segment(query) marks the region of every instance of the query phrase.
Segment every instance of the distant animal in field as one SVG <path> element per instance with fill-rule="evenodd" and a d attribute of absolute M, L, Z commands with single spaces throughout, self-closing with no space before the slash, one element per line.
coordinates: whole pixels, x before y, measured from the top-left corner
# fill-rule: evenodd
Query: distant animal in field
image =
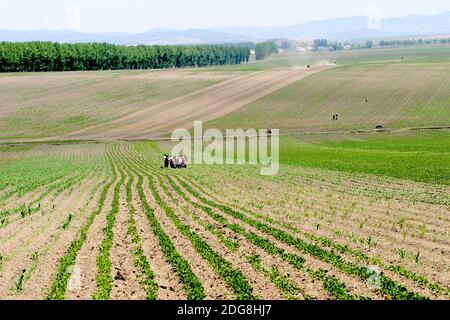
<path fill-rule="evenodd" d="M 376 129 L 383 129 L 383 125 L 378 125 L 377 124 Z"/>

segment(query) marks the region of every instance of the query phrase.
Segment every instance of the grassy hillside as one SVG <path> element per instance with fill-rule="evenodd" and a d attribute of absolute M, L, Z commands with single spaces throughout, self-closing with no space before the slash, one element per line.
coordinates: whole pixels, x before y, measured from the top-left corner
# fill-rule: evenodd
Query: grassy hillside
<path fill-rule="evenodd" d="M 323 63 L 333 63 L 336 61 L 338 65 L 344 65 L 360 63 L 389 62 L 418 63 L 448 62 L 450 55 L 450 46 L 439 46 L 435 47 L 429 46 L 419 47 L 395 48 L 373 49 L 350 50 L 330 52 L 326 51 L 322 52 L 310 52 L 274 55 L 265 60 L 260 62 L 226 67 L 215 67 L 214 70 L 253 71 L 259 71 L 274 68 L 304 65 L 309 64 L 311 65 Z"/>
<path fill-rule="evenodd" d="M 321 138 L 314 141 L 305 141 L 299 138 L 289 137 L 283 137 L 281 141 L 280 156 L 281 163 L 290 165 L 348 172 L 385 176 L 421 182 L 450 185 L 450 130 L 437 131 L 411 132 L 400 134 L 393 134 L 389 133 L 360 135 L 348 135 L 344 141 L 342 137 L 335 141 L 335 137 Z"/>
<path fill-rule="evenodd" d="M 384 62 L 382 63 L 360 63 L 341 66 L 324 71 L 297 82 L 219 119 L 210 122 L 207 126 L 218 128 L 280 128 L 282 132 L 333 131 L 361 129 L 373 129 L 380 124 L 388 128 L 395 128 L 429 126 L 444 126 L 450 124 L 450 62 L 424 63 L 402 63 Z M 339 121 L 333 121 L 332 114 L 339 114 Z"/>
<path fill-rule="evenodd" d="M 0 139 L 37 138 L 59 135 L 114 119 L 149 106 L 177 97 L 222 81 L 231 77 L 230 73 L 199 73 L 191 69 L 184 70 L 136 71 L 72 72 L 4 74 L 0 75 Z"/>
<path fill-rule="evenodd" d="M 449 117 L 448 104 L 450 47 L 422 47 L 418 48 L 359 50 L 332 52 L 312 52 L 288 55 L 275 55 L 264 61 L 239 66 L 193 69 L 129 71 L 0 74 L 0 140 L 45 138 L 59 136 L 111 121 L 171 99 L 182 96 L 233 77 L 252 72 L 276 68 L 337 61 L 339 67 L 308 78 L 249 105 L 242 110 L 214 122 L 214 126 L 223 127 L 238 126 L 277 127 L 292 131 L 367 128 L 371 128 L 379 122 L 392 127 L 444 124 Z M 342 116 L 339 122 L 331 122 L 331 113 L 338 113 Z M 364 101 L 365 95 L 371 99 L 367 105 Z"/>

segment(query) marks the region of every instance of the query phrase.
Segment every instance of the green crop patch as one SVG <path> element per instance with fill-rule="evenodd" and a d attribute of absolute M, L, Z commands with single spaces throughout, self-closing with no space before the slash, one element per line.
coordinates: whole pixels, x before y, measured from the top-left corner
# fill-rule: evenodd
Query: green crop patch
<path fill-rule="evenodd" d="M 385 176 L 422 182 L 449 185 L 450 169 L 450 163 L 449 159 L 450 153 L 450 133 L 445 131 L 432 134 L 419 134 L 403 137 L 392 137 L 388 136 L 360 141 L 351 140 L 336 142 L 327 141 L 314 144 L 302 142 L 300 139 L 286 138 L 281 139 L 280 158 L 283 164 L 358 173 Z"/>

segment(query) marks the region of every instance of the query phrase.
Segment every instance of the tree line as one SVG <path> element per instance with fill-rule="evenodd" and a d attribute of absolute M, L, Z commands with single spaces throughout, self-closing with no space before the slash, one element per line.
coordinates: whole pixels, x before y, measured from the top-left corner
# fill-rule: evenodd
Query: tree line
<path fill-rule="evenodd" d="M 387 41 L 383 40 L 378 43 L 382 47 L 388 47 L 409 46 L 420 45 L 441 44 L 450 44 L 450 38 L 446 39 L 446 38 L 430 38 L 426 39 L 417 39 L 395 40 L 389 40 Z"/>
<path fill-rule="evenodd" d="M 256 60 L 263 60 L 273 53 L 278 53 L 277 48 L 275 43 L 270 41 L 266 41 L 266 42 L 259 43 L 255 45 L 255 52 Z"/>
<path fill-rule="evenodd" d="M 248 45 L 203 45 L 181 46 L 147 46 L 143 45 L 135 46 L 124 46 L 102 43 L 61 44 L 50 42 L 23 42 L 19 43 L 7 42 L 0 42 L 0 72 L 67 71 L 99 70 L 153 69 L 193 67 L 200 67 L 226 65 L 234 65 L 249 61 L 250 49 Z"/>

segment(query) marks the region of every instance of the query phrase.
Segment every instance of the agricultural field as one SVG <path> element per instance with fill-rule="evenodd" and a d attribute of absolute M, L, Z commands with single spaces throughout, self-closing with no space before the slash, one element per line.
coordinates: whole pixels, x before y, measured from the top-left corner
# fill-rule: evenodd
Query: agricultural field
<path fill-rule="evenodd" d="M 164 171 L 159 168 L 161 154 L 168 145 L 151 142 L 105 144 L 43 145 L 31 147 L 18 161 L 2 167 L 2 210 L 0 293 L 2 299 L 20 298 L 31 299 L 347 299 L 448 299 L 450 295 L 449 268 L 449 246 L 448 185 L 436 185 L 383 177 L 370 179 L 368 175 L 294 165 L 282 165 L 281 174 L 273 177 L 258 176 L 257 166 L 191 166 L 185 171 Z M 73 285 L 74 265 L 82 277 L 79 287 Z M 372 265 L 382 269 L 381 278 L 373 278 Z M 375 290 L 366 284 L 373 279 L 381 284 Z M 37 166 L 41 169 L 38 176 L 31 173 Z M 381 186 L 387 194 L 373 192 Z"/>
<path fill-rule="evenodd" d="M 450 62 L 436 63 L 358 63 L 328 69 L 285 87 L 281 90 L 257 100 L 234 112 L 210 122 L 207 126 L 213 128 L 279 128 L 285 133 L 292 133 L 361 130 L 374 129 L 378 124 L 390 129 L 433 126 L 447 126 L 450 118 L 450 76 Z M 339 114 L 339 121 L 333 121 L 332 114 Z"/>
<path fill-rule="evenodd" d="M 148 106 L 164 102 L 187 94 L 232 78 L 233 74 L 226 73 L 216 74 L 179 70 L 169 70 L 165 71 L 147 71 L 75 72 L 0 74 L 0 139 L 4 140 L 35 139 L 58 136 L 113 120 L 124 116 Z"/>
<path fill-rule="evenodd" d="M 450 299 L 450 116 L 449 48 L 410 48 L 314 54 L 306 58 L 302 55 L 274 56 L 262 62 L 238 66 L 178 70 L 0 74 L 0 300 L 12 299 L 177 300 L 260 300 L 395 300 Z M 260 176 L 261 165 L 222 165 L 190 164 L 183 170 L 161 169 L 163 155 L 170 152 L 175 143 L 160 139 L 177 126 L 186 126 L 194 120 L 206 120 L 205 128 L 280 128 L 280 171 L 274 176 Z M 323 64 L 323 60 L 338 60 L 337 66 Z M 335 112 L 340 114 L 338 122 L 329 118 Z M 380 122 L 386 130 L 373 131 Z"/>

